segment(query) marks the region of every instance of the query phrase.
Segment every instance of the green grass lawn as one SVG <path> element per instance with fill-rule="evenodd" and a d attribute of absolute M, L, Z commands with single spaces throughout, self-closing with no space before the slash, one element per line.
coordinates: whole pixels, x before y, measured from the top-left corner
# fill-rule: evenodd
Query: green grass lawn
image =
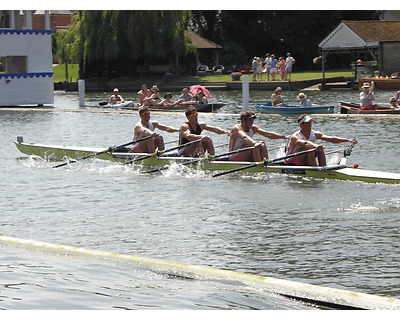
<path fill-rule="evenodd" d="M 177 77 L 173 78 L 173 81 L 188 82 L 197 82 L 201 81 L 208 82 L 225 82 L 232 81 L 231 75 L 211 75 L 209 76 L 185 76 Z M 308 72 L 296 72 L 292 73 L 291 78 L 292 81 L 298 81 L 316 79 L 322 78 L 322 71 L 310 71 Z M 65 64 L 60 64 L 53 67 L 54 77 L 54 81 L 57 82 L 66 80 L 65 68 Z M 335 77 L 352 77 L 352 72 L 347 69 L 345 70 L 331 70 L 326 72 L 325 75 L 326 78 Z M 68 81 L 77 81 L 79 77 L 78 78 L 79 64 L 68 64 Z M 159 81 L 161 76 L 149 76 L 147 77 L 138 77 L 132 80 L 138 82 L 148 83 Z M 276 79 L 279 80 L 281 76 L 277 76 Z M 266 78 L 266 74 L 263 77 L 264 81 Z M 251 82 L 252 75 L 249 75 Z"/>
<path fill-rule="evenodd" d="M 67 80 L 66 78 L 65 65 L 63 64 L 53 65 L 54 81 L 54 82 L 65 81 Z M 78 80 L 78 76 L 79 66 L 78 64 L 68 64 L 68 80 L 73 82 Z"/>

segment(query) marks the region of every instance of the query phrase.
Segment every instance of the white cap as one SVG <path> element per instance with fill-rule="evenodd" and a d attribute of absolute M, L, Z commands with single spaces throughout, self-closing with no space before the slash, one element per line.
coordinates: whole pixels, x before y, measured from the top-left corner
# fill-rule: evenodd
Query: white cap
<path fill-rule="evenodd" d="M 306 115 L 308 116 L 303 117 L 299 122 L 298 124 L 303 124 L 301 123 L 309 122 L 313 120 L 310 116 Z"/>

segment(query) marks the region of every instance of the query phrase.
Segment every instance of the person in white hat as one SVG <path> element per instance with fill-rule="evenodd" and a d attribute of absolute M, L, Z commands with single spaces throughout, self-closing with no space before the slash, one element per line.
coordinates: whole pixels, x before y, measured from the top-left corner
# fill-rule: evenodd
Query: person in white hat
<path fill-rule="evenodd" d="M 112 94 L 109 100 L 109 104 L 112 105 L 119 104 L 125 102 L 121 95 L 119 93 L 118 87 L 113 90 L 113 96 Z"/>
<path fill-rule="evenodd" d="M 362 110 L 375 110 L 379 107 L 377 105 L 372 102 L 375 100 L 375 99 L 373 91 L 369 83 L 364 83 L 362 87 L 363 91 L 360 93 L 361 109 Z"/>
<path fill-rule="evenodd" d="M 353 138 L 351 139 L 325 135 L 323 132 L 312 130 L 312 125 L 313 119 L 308 114 L 302 114 L 297 119 L 300 130 L 297 131 L 290 137 L 286 155 L 288 155 L 302 151 L 314 149 L 316 151 L 284 160 L 287 164 L 313 166 L 326 166 L 326 160 L 325 153 L 322 146 L 315 143 L 317 139 L 336 144 L 341 143 L 345 143 L 347 142 L 357 144 L 357 140 Z"/>
<path fill-rule="evenodd" d="M 152 94 L 148 97 L 143 99 L 142 107 L 143 106 L 156 106 L 160 104 L 161 98 L 159 91 L 159 88 L 155 85 L 153 85 L 151 89 Z"/>
<path fill-rule="evenodd" d="M 306 95 L 303 93 L 299 93 L 298 98 L 300 101 L 300 107 L 311 107 L 312 105 L 312 104 L 308 98 L 307 100 L 307 95 Z"/>

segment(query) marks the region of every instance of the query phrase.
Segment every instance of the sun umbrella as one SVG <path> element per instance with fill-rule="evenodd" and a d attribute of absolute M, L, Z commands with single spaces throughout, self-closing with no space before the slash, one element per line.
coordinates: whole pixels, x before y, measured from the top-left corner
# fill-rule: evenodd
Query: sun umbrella
<path fill-rule="evenodd" d="M 210 95 L 209 89 L 208 91 L 204 86 L 200 85 L 194 85 L 190 87 L 190 92 L 194 95 L 196 95 L 197 94 L 199 90 L 203 91 L 204 94 L 207 99 L 208 97 L 209 99 Z"/>

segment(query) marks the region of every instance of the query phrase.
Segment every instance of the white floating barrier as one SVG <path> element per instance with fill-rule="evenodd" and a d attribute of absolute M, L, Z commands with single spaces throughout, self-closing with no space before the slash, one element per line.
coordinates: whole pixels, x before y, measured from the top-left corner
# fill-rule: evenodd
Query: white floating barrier
<path fill-rule="evenodd" d="M 53 251 L 59 253 L 75 255 L 84 255 L 111 260 L 118 260 L 127 263 L 132 263 L 151 270 L 186 277 L 197 279 L 237 281 L 244 284 L 295 299 L 322 306 L 338 309 L 357 309 L 380 310 L 400 310 L 400 299 L 390 298 L 344 290 L 324 287 L 268 277 L 258 276 L 201 266 L 169 262 L 147 258 L 140 257 L 69 246 L 16 238 L 4 236 L 0 236 L 0 243 L 40 250 Z"/>

